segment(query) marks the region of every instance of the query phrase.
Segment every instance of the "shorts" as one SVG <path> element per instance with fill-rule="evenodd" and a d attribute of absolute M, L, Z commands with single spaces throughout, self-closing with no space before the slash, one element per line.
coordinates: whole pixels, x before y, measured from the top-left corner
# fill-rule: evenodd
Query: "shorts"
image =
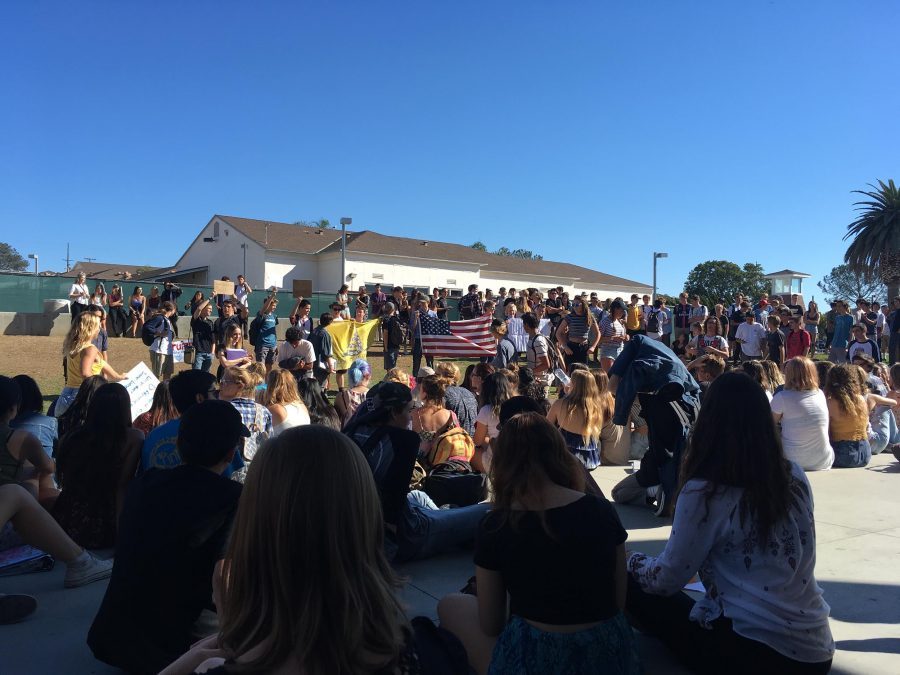
<path fill-rule="evenodd" d="M 602 344 L 600 347 L 600 354 L 601 358 L 605 358 L 616 359 L 622 352 L 624 348 L 624 343 L 615 344 L 611 343 L 609 344 Z"/>
<path fill-rule="evenodd" d="M 267 365 L 272 365 L 276 359 L 277 348 L 273 346 L 272 347 L 266 346 L 258 346 L 255 350 L 255 358 L 257 362 L 265 363 Z"/>

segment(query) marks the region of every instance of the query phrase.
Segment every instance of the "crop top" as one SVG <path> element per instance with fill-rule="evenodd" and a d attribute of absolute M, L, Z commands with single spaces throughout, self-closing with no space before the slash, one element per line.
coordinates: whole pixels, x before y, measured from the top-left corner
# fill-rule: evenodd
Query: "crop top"
<path fill-rule="evenodd" d="M 502 512 L 490 511 L 480 523 L 476 543 L 475 564 L 481 568 L 499 572 L 509 593 L 511 613 L 525 619 L 555 625 L 571 625 L 602 621 L 617 615 L 615 579 L 616 548 L 628 538 L 612 505 L 603 497 L 586 495 L 573 503 L 544 511 L 547 526 L 554 535 L 553 539 L 544 531 L 536 512 L 526 512 L 514 528 L 510 522 L 502 523 Z"/>

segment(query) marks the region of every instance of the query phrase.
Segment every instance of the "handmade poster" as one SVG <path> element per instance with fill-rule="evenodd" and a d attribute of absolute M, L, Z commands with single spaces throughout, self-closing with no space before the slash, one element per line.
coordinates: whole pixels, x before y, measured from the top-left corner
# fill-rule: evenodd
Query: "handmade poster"
<path fill-rule="evenodd" d="M 246 350 L 240 349 L 225 349 L 225 358 L 230 361 L 243 358 L 248 355 Z"/>
<path fill-rule="evenodd" d="M 121 382 L 128 392 L 131 400 L 132 421 L 143 413 L 148 411 L 151 407 L 154 394 L 159 382 L 145 362 L 140 362 L 125 374 L 127 378 Z"/>
<path fill-rule="evenodd" d="M 332 322 L 326 329 L 332 337 L 332 355 L 335 361 L 335 370 L 347 370 L 355 359 L 366 359 L 367 350 L 374 340 L 377 334 L 377 328 L 381 319 L 375 319 L 362 323 L 351 321 Z"/>
<path fill-rule="evenodd" d="M 525 333 L 523 323 L 521 318 L 512 318 L 507 320 L 507 336 L 514 342 L 517 352 L 525 352 L 527 349 L 527 345 L 530 337 Z M 549 338 L 552 326 L 549 319 L 541 319 L 539 326 L 539 333 Z"/>
<path fill-rule="evenodd" d="M 308 298 L 312 296 L 312 280 L 304 280 L 294 279 L 292 283 L 293 298 Z"/>
<path fill-rule="evenodd" d="M 213 292 L 218 295 L 223 295 L 227 297 L 233 296 L 235 288 L 234 282 L 228 281 L 217 280 L 213 282 Z"/>
<path fill-rule="evenodd" d="M 172 343 L 172 357 L 174 363 L 185 363 L 185 351 L 192 348 L 192 340 L 174 340 Z"/>
<path fill-rule="evenodd" d="M 23 545 L 0 552 L 0 576 L 10 576 L 20 574 L 51 570 L 54 565 L 54 559 L 46 552 L 28 545 Z"/>

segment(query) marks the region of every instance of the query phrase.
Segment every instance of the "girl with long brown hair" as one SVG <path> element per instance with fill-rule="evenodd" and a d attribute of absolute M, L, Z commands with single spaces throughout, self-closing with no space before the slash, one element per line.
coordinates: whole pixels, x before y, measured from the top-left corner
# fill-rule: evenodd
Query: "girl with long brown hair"
<path fill-rule="evenodd" d="M 859 366 L 842 363 L 834 366 L 828 373 L 824 391 L 826 397 L 829 416 L 829 437 L 835 456 L 833 467 L 838 468 L 866 467 L 871 458 L 871 450 L 868 439 L 869 409 L 864 395 L 863 384 L 866 377 Z"/>
<path fill-rule="evenodd" d="M 437 607 L 442 626 L 457 635 L 466 647 L 470 663 L 478 673 L 548 673 L 553 672 L 630 674 L 639 672 L 632 633 L 623 615 L 626 587 L 624 542 L 627 535 L 607 499 L 585 493 L 585 470 L 570 452 L 558 430 L 537 412 L 517 414 L 502 425 L 491 469 L 495 506 L 480 525 L 475 557 L 478 597 L 456 594 L 443 598 Z"/>
<path fill-rule="evenodd" d="M 334 673 L 419 673 L 411 637 L 413 632 L 395 593 L 400 584 L 382 551 L 384 534 L 379 498 L 371 471 L 358 447 L 346 435 L 317 425 L 293 428 L 268 442 L 250 468 L 239 505 L 216 599 L 220 630 L 163 671 L 166 675 L 195 672 L 220 673 L 303 673 L 307 675 L 330 675 Z"/>

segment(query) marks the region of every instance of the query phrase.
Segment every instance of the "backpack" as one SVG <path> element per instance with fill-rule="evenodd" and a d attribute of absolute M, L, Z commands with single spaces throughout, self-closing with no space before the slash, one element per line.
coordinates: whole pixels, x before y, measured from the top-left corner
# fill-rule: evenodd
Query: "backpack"
<path fill-rule="evenodd" d="M 470 293 L 463 297 L 460 301 L 458 307 L 461 320 L 462 319 L 469 319 L 473 318 L 474 308 L 474 302 L 473 304 L 474 296 Z"/>
<path fill-rule="evenodd" d="M 261 314 L 258 314 L 251 322 L 248 329 L 248 336 L 250 344 L 257 347 L 257 342 L 259 338 L 259 335 L 263 325 L 264 319 Z"/>
<path fill-rule="evenodd" d="M 157 333 L 162 331 L 165 327 L 166 322 L 166 318 L 161 314 L 153 317 L 143 325 L 141 332 L 141 338 L 144 345 L 150 347 L 157 338 Z"/>
<path fill-rule="evenodd" d="M 403 344 L 405 336 L 399 320 L 395 317 L 392 317 L 389 321 L 389 341 L 392 345 L 399 346 Z"/>
<path fill-rule="evenodd" d="M 554 384 L 557 378 L 553 375 L 553 371 L 557 369 L 565 371 L 565 363 L 561 353 L 556 345 L 544 336 L 539 333 L 532 338 L 529 348 L 536 352 L 534 346 L 538 338 L 543 338 L 547 347 L 547 354 L 549 361 L 549 368 L 547 372 L 551 378 L 550 384 Z"/>
<path fill-rule="evenodd" d="M 469 462 L 474 455 L 475 450 L 474 441 L 468 433 L 454 422 L 453 426 L 435 438 L 427 457 L 428 465 L 435 466 L 445 463 L 451 460 L 462 460 Z"/>
<path fill-rule="evenodd" d="M 648 313 L 647 324 L 646 329 L 648 333 L 658 333 L 660 328 L 659 315 L 659 310 L 652 310 Z"/>
<path fill-rule="evenodd" d="M 423 491 L 439 506 L 449 504 L 461 507 L 476 504 L 487 497 L 487 483 L 485 475 L 473 470 L 469 462 L 455 459 L 436 465 L 424 480 Z"/>

